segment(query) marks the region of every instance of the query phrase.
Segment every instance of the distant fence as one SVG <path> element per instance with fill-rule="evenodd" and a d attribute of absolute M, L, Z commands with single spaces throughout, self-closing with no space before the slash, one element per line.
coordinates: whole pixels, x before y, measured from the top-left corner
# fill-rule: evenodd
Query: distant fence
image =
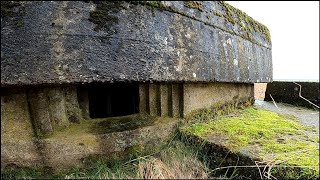
<path fill-rule="evenodd" d="M 275 81 L 267 84 L 267 88 L 265 94 L 265 101 L 272 101 L 272 98 L 270 97 L 270 93 L 276 102 L 282 102 L 294 105 L 301 106 L 318 109 L 318 108 L 315 107 L 320 105 L 320 95 L 319 82 L 296 82 L 301 85 L 301 96 L 303 97 L 302 99 L 299 95 L 300 88 L 299 85 L 295 84 L 294 81 L 291 82 Z M 312 103 L 316 105 L 317 106 L 312 105 Z"/>

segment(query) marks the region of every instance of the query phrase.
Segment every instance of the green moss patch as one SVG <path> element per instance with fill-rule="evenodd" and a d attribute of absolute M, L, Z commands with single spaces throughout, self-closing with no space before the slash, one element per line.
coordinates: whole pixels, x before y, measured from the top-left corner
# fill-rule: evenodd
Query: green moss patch
<path fill-rule="evenodd" d="M 282 115 L 261 109 L 247 108 L 239 112 L 204 123 L 198 123 L 182 127 L 180 131 L 192 135 L 227 148 L 234 153 L 240 153 L 245 149 L 253 158 L 257 158 L 265 162 L 276 162 L 281 165 L 302 167 L 301 172 L 312 176 L 319 173 L 319 138 L 307 136 L 305 132 L 311 129 L 300 125 L 294 116 Z"/>
<path fill-rule="evenodd" d="M 115 132 L 119 132 L 131 130 L 148 126 L 169 122 L 173 119 L 172 118 L 156 117 L 140 114 L 135 114 L 133 115 L 123 116 L 119 117 L 101 118 L 85 120 L 81 120 L 78 124 L 71 124 L 68 128 L 61 130 L 54 131 L 54 133 L 48 137 L 54 136 L 55 137 L 67 137 L 71 135 L 73 136 L 77 136 L 90 133 L 91 134 L 103 134 Z"/>
<path fill-rule="evenodd" d="M 21 2 L 17 1 L 1 1 L 1 17 L 9 16 L 11 17 L 15 15 L 16 14 L 18 13 L 15 13 L 14 8 L 18 8 L 17 7 L 21 6 Z"/>
<path fill-rule="evenodd" d="M 231 22 L 233 26 L 236 24 L 240 26 L 243 33 L 236 33 L 233 31 L 228 30 L 203 21 L 197 18 L 189 16 L 184 13 L 177 10 L 170 6 L 166 6 L 159 1 L 134 1 L 130 3 L 136 4 L 140 4 L 152 7 L 153 8 L 159 8 L 160 10 L 164 10 L 179 14 L 190 18 L 204 23 L 213 27 L 232 34 L 237 35 L 261 46 L 265 46 L 253 39 L 252 34 L 253 30 L 258 33 L 260 33 L 263 39 L 271 44 L 271 38 L 270 33 L 267 27 L 259 22 L 255 20 L 242 11 L 234 7 L 223 1 L 218 2 L 222 8 L 223 12 L 213 11 L 212 13 L 217 16 L 225 18 L 227 22 Z M 196 9 L 202 12 L 205 12 L 204 8 L 202 3 L 197 1 L 185 1 L 183 5 L 189 8 Z"/>
<path fill-rule="evenodd" d="M 193 1 L 187 1 L 183 3 L 185 4 L 184 5 L 189 8 L 196 9 L 202 12 L 204 11 L 203 8 L 203 4 L 201 2 Z"/>
<path fill-rule="evenodd" d="M 208 108 L 199 109 L 192 111 L 188 114 L 187 114 L 185 122 L 190 124 L 193 123 L 206 122 L 234 112 L 238 111 L 239 109 L 243 109 L 250 106 L 254 103 L 254 99 L 253 98 L 242 100 L 238 98 L 233 98 L 233 100 L 225 102 L 218 102 L 212 105 Z"/>
<path fill-rule="evenodd" d="M 261 33 L 264 40 L 270 43 L 271 43 L 271 40 L 270 33 L 267 27 L 264 25 L 255 20 L 251 17 L 247 15 L 247 14 L 223 1 L 219 1 L 219 4 L 222 6 L 224 13 L 222 16 L 220 13 L 214 12 L 216 16 L 224 17 L 226 20 L 234 25 L 237 24 L 241 27 L 241 29 L 247 32 L 239 36 L 241 36 L 246 39 L 250 39 L 252 42 L 254 38 L 250 37 L 253 30 L 258 33 Z"/>
<path fill-rule="evenodd" d="M 118 23 L 118 16 L 113 14 L 116 13 L 120 10 L 121 10 L 122 6 L 121 7 L 122 2 L 120 1 L 92 1 L 97 4 L 95 11 L 90 12 L 90 15 L 89 20 L 97 25 L 94 30 L 97 31 L 104 27 L 108 28 L 108 27 L 113 25 L 114 23 Z"/>

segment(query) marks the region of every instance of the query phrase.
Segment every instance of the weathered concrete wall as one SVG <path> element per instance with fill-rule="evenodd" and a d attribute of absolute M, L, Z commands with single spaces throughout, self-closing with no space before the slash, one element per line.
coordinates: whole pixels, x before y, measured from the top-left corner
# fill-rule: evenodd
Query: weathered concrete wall
<path fill-rule="evenodd" d="M 68 128 L 72 123 L 79 122 L 82 118 L 79 107 L 78 108 L 77 92 L 75 87 L 36 87 L 32 88 L 1 88 L 1 165 L 15 164 L 21 166 L 26 166 L 45 165 L 43 162 L 44 154 L 38 150 L 40 147 L 38 142 L 38 138 L 42 138 L 51 135 L 55 131 L 59 131 Z"/>
<path fill-rule="evenodd" d="M 176 83 L 140 83 L 139 86 L 139 92 L 140 100 L 139 105 L 140 109 L 140 113 L 145 113 L 149 114 L 153 116 L 170 117 L 181 118 L 183 117 L 183 83 L 178 84 Z"/>
<path fill-rule="evenodd" d="M 253 89 L 253 84 L 247 84 L 225 83 L 185 83 L 184 86 L 184 115 L 185 115 L 195 110 L 209 107 L 217 103 L 223 103 L 221 104 L 227 103 L 232 101 L 236 101 L 240 102 L 249 100 L 254 98 Z"/>
<path fill-rule="evenodd" d="M 39 141 L 43 148 L 39 151 L 46 155 L 43 157 L 46 165 L 55 169 L 62 169 L 68 167 L 81 166 L 86 158 L 99 155 L 103 158 L 110 159 L 115 155 L 117 155 L 121 158 L 126 158 L 122 156 L 128 156 L 138 152 L 143 153 L 153 152 L 171 138 L 173 137 L 177 123 L 176 119 L 169 118 L 167 119 L 159 119 L 161 118 L 155 120 L 155 122 L 149 126 L 137 128 L 130 130 L 101 134 L 97 133 L 77 132 L 74 134 L 68 134 L 63 136 L 64 132 L 55 136 L 44 139 Z M 135 121 L 139 121 L 139 119 L 132 119 Z"/>
<path fill-rule="evenodd" d="M 275 81 L 267 84 L 267 88 L 265 94 L 265 100 L 268 101 L 272 101 L 270 94 L 274 99 L 277 102 L 283 102 L 295 105 L 308 107 L 313 108 L 314 106 L 309 103 L 301 98 L 299 97 L 299 93 L 300 87 L 292 82 L 287 82 Z M 320 106 L 320 91 L 319 82 L 296 82 L 302 86 L 301 91 L 301 95 L 313 103 L 319 106 Z"/>
<path fill-rule="evenodd" d="M 149 116 L 144 113 L 130 116 L 112 118 L 90 119 L 90 117 L 84 118 L 87 114 L 88 106 L 88 95 L 85 87 L 78 87 L 74 86 L 64 87 L 56 87 L 1 88 L 1 169 L 9 166 L 52 167 L 56 170 L 66 168 L 72 166 L 83 166 L 83 160 L 92 156 L 107 155 L 106 159 L 116 155 L 122 158 L 136 152 L 149 152 L 157 148 L 172 137 L 177 123 L 177 119 L 167 117 L 153 117 Z M 165 99 L 164 97 L 156 96 L 160 104 L 160 99 Z M 160 86 L 154 85 L 154 89 L 160 89 Z M 161 109 L 159 104 L 156 108 Z"/>
<path fill-rule="evenodd" d="M 41 158 L 34 143 L 34 132 L 32 123 L 29 111 L 27 99 L 27 95 L 25 90 L 16 90 L 12 89 L 8 91 L 1 89 L 1 168 L 6 165 L 18 164 L 24 166 L 34 166 L 36 162 L 41 163 Z"/>
<path fill-rule="evenodd" d="M 141 3 L 125 2 L 111 2 L 103 1 L 94 3 L 81 1 L 25 1 L 17 3 L 16 7 L 4 6 L 11 13 L 1 13 L 1 86 L 36 84 L 50 84 L 83 83 L 97 81 L 102 82 L 125 81 L 207 82 L 242 82 L 246 83 L 261 82 L 270 82 L 272 78 L 271 44 L 269 32 L 267 28 L 242 12 L 223 2 L 209 1 L 194 4 L 181 1 L 158 1 Z"/>
<path fill-rule="evenodd" d="M 140 101 L 140 112 L 151 112 L 148 114 L 155 116 L 165 116 L 182 118 L 189 113 L 194 110 L 200 109 L 207 108 L 217 103 L 223 104 L 227 103 L 236 102 L 243 102 L 254 99 L 254 85 L 245 83 L 239 84 L 241 83 L 178 83 L 180 84 L 172 83 L 165 84 L 159 83 L 153 83 L 148 85 L 146 84 L 140 84 L 140 91 Z M 146 105 L 146 104 L 149 104 L 149 110 Z M 147 91 L 149 95 L 146 94 Z"/>
<path fill-rule="evenodd" d="M 139 83 L 140 114 L 110 118 L 90 119 L 88 112 L 89 101 L 86 87 L 81 86 L 37 87 L 20 88 L 16 90 L 12 88 L 1 88 L 1 165 L 6 166 L 12 163 L 21 166 L 47 166 L 57 168 L 62 168 L 75 165 L 80 165 L 84 158 L 93 155 L 106 154 L 110 155 L 130 151 L 138 147 L 140 152 L 141 147 L 151 150 L 170 138 L 174 132 L 178 118 L 182 118 L 191 111 L 208 107 L 216 103 L 227 103 L 231 101 L 246 101 L 253 97 L 253 84 L 215 83 Z"/>
<path fill-rule="evenodd" d="M 111 159 L 113 155 L 121 158 L 131 155 L 136 152 L 145 153 L 153 152 L 171 138 L 174 134 L 178 119 L 135 115 L 123 117 L 89 120 L 80 119 L 79 123 L 68 122 L 68 127 L 62 128 L 58 128 L 54 121 L 60 125 L 62 114 L 64 114 L 64 120 L 73 121 L 67 116 L 71 114 L 68 112 L 66 102 L 61 105 L 61 100 L 73 103 L 78 100 L 73 91 L 75 87 L 49 87 L 51 88 L 29 89 L 28 91 L 23 89 L 1 89 L 1 169 L 8 166 L 51 167 L 55 170 L 59 170 L 76 166 L 83 166 L 86 159 L 91 157 L 104 155 L 104 159 Z M 53 109 L 59 111 L 51 114 Z M 64 93 L 66 96 L 59 96 Z M 62 107 L 62 111 L 57 107 Z M 38 118 L 45 118 L 41 120 Z"/>
<path fill-rule="evenodd" d="M 155 116 L 160 116 L 161 114 L 161 99 L 160 84 L 149 84 L 149 99 L 150 115 Z"/>
<path fill-rule="evenodd" d="M 75 86 L 69 87 L 37 87 L 28 89 L 27 92 L 29 104 L 30 113 L 34 124 L 34 128 L 37 136 L 40 136 L 52 133 L 55 129 L 59 129 L 68 127 L 70 123 L 79 123 L 82 118 L 81 110 L 79 106 L 77 95 L 77 90 Z"/>

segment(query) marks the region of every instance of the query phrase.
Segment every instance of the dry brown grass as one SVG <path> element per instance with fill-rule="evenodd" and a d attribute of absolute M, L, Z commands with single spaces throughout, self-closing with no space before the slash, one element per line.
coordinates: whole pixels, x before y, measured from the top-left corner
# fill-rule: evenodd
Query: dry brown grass
<path fill-rule="evenodd" d="M 186 149 L 177 147 L 179 148 L 169 149 L 160 153 L 158 157 L 151 157 L 147 159 L 144 159 L 138 163 L 138 178 L 151 179 L 203 179 L 208 178 L 206 171 L 206 169 L 201 161 L 200 161 L 193 155 L 189 152 L 182 152 Z M 177 144 L 178 147 L 183 145 Z"/>

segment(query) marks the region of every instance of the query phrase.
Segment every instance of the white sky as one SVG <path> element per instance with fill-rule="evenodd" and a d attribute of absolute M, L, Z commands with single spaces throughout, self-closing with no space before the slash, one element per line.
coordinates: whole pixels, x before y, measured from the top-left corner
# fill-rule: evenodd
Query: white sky
<path fill-rule="evenodd" d="M 272 2 L 262 1 L 226 1 L 227 3 L 243 11 L 256 20 L 267 26 L 271 34 L 272 48 L 273 74 L 273 80 L 315 80 L 319 81 L 319 2 L 315 1 L 302 1 L 298 2 L 292 1 L 276 1 Z"/>

